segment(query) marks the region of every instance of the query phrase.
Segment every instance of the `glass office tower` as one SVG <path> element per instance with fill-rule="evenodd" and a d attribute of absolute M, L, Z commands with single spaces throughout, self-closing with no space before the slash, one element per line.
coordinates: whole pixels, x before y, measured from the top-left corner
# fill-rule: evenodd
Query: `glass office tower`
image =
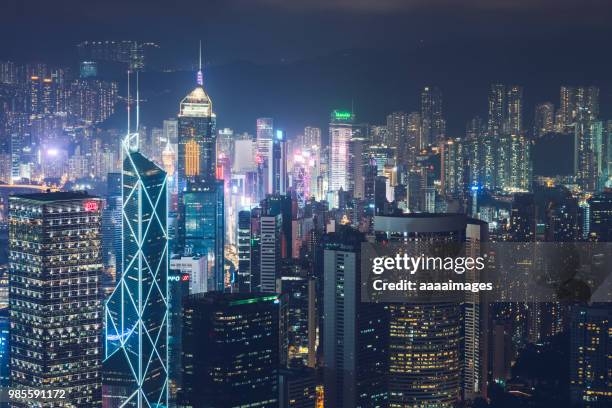
<path fill-rule="evenodd" d="M 105 386 L 105 398 L 110 398 L 124 406 L 149 407 L 168 406 L 168 291 L 167 286 L 168 256 L 166 173 L 138 151 L 138 134 L 131 134 L 122 142 L 123 164 L 123 222 L 122 275 L 107 303 L 105 319 L 106 335 Z"/>
<path fill-rule="evenodd" d="M 178 403 L 178 407 L 274 407 L 278 406 L 279 328 L 281 313 L 281 304 L 278 294 L 247 294 L 210 292 L 192 295 L 184 299 L 183 322 L 183 376 L 184 386 Z"/>
<path fill-rule="evenodd" d="M 184 194 L 195 186 L 196 190 L 201 184 L 214 183 L 216 179 L 216 117 L 212 108 L 212 100 L 206 92 L 203 85 L 203 76 L 201 68 L 198 72 L 196 86 L 180 103 L 178 118 L 178 147 L 177 180 L 178 191 L 177 236 L 173 238 L 173 251 L 178 254 L 184 254 L 185 246 L 185 219 Z"/>
<path fill-rule="evenodd" d="M 194 185 L 184 193 L 185 239 L 185 254 L 189 256 L 197 256 L 206 257 L 207 270 L 211 271 L 210 280 L 207 287 L 222 291 L 224 287 L 224 261 L 223 263 L 225 229 L 224 224 L 224 202 L 223 181 Z"/>
<path fill-rule="evenodd" d="M 9 236 L 10 255 L 9 288 L 10 335 L 10 375 L 11 389 L 66 389 L 66 400 L 74 407 L 100 407 L 101 395 L 101 354 L 102 308 L 100 286 L 102 267 L 101 235 L 100 231 L 102 200 L 81 192 L 57 192 L 20 195 L 10 197 Z M 23 406 L 34 406 L 25 401 Z"/>

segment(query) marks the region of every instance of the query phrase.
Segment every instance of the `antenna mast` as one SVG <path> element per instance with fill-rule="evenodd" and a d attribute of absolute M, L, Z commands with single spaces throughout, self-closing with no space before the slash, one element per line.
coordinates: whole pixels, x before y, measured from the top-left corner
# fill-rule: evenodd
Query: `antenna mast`
<path fill-rule="evenodd" d="M 129 135 L 131 130 L 130 117 L 130 71 L 128 68 L 127 75 L 127 134 Z"/>
<path fill-rule="evenodd" d="M 139 96 L 139 73 L 140 72 L 136 71 L 136 131 L 138 134 L 139 130 L 139 111 L 140 113 L 139 104 L 140 101 Z"/>
<path fill-rule="evenodd" d="M 199 69 L 197 73 L 197 85 L 202 86 L 203 86 L 203 81 L 202 62 L 202 43 L 200 39 L 199 44 Z"/>

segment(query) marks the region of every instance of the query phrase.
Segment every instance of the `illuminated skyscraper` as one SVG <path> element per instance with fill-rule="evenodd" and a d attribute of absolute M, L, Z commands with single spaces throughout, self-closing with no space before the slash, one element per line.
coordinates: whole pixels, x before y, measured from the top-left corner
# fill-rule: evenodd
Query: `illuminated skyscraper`
<path fill-rule="evenodd" d="M 256 124 L 256 150 L 258 162 L 261 163 L 266 170 L 264 176 L 265 187 L 263 191 L 267 194 L 272 194 L 273 192 L 273 151 L 273 118 L 258 118 Z"/>
<path fill-rule="evenodd" d="M 122 264 L 121 265 L 122 231 L 122 188 L 121 173 L 108 173 L 107 180 L 107 186 L 106 205 L 103 211 L 103 219 L 102 223 L 103 233 L 103 238 L 102 247 L 104 251 L 103 260 L 105 266 L 110 266 L 115 271 L 113 288 L 117 278 L 121 276 Z"/>
<path fill-rule="evenodd" d="M 473 395 L 484 388 L 482 380 L 484 366 L 481 360 L 486 353 L 479 343 L 481 332 L 479 306 L 476 298 L 464 303 L 464 299 L 452 296 L 424 302 L 389 304 L 390 317 L 388 329 L 388 394 L 390 407 L 452 407 L 465 394 Z M 479 256 L 479 242 L 486 238 L 486 224 L 458 214 L 404 214 L 400 216 L 375 216 L 374 229 L 380 242 L 407 243 L 412 242 L 416 245 L 446 244 L 465 242 L 469 256 Z"/>
<path fill-rule="evenodd" d="M 237 238 L 238 265 L 237 280 L 238 291 L 242 293 L 250 292 L 251 290 L 252 279 L 251 256 L 251 212 L 247 210 L 243 210 L 238 213 Z"/>
<path fill-rule="evenodd" d="M 593 86 L 587 87 L 562 86 L 560 90 L 560 106 L 557 114 L 555 127 L 558 132 L 571 133 L 574 131 L 574 124 L 578 121 L 589 121 L 597 119 L 599 115 L 599 88 Z"/>
<path fill-rule="evenodd" d="M 322 239 L 323 259 L 323 309 L 324 316 L 323 339 L 324 363 L 325 406 L 336 407 L 365 407 L 386 406 L 387 345 L 386 341 L 388 329 L 387 313 L 382 305 L 360 302 L 361 278 L 361 243 L 365 241 L 365 235 L 347 226 L 339 226 L 336 232 L 323 235 Z"/>
<path fill-rule="evenodd" d="M 218 135 L 217 140 L 217 151 L 218 155 L 223 157 L 232 158 L 234 149 L 234 131 L 229 128 L 224 128 L 217 131 Z"/>
<path fill-rule="evenodd" d="M 212 111 L 212 101 L 199 82 L 195 89 L 183 99 L 180 105 L 180 111 L 178 121 L 178 135 L 179 141 L 178 168 L 179 185 L 183 191 L 189 182 L 210 181 L 215 179 L 216 155 L 216 135 L 215 131 L 216 116 Z"/>
<path fill-rule="evenodd" d="M 483 335 L 486 331 L 486 312 L 482 296 L 478 293 L 471 292 L 466 294 L 463 304 L 463 326 L 464 340 L 462 358 L 462 393 L 464 399 L 472 400 L 478 395 L 482 396 L 487 394 L 488 360 L 487 345 Z M 484 251 L 482 244 L 488 240 L 488 224 L 483 221 L 472 219 L 467 220 L 465 237 L 466 247 L 465 252 L 468 257 L 476 258 L 482 255 Z M 479 282 L 481 278 L 474 269 L 466 272 L 466 282 Z"/>
<path fill-rule="evenodd" d="M 311 127 L 309 126 L 305 128 L 304 133 L 303 144 L 302 148 L 306 148 L 307 149 L 312 150 L 313 146 L 317 146 L 320 150 L 321 144 L 321 129 L 317 127 Z"/>
<path fill-rule="evenodd" d="M 69 97 L 66 102 L 66 108 L 69 113 L 86 121 L 94 123 L 98 123 L 105 120 L 114 113 L 115 105 L 118 99 L 117 90 L 117 84 L 114 82 L 102 81 L 97 79 L 90 78 L 73 80 L 70 84 Z"/>
<path fill-rule="evenodd" d="M 101 277 L 102 273 L 101 242 L 101 220 L 102 200 L 81 192 L 57 192 L 20 195 L 10 197 L 9 239 L 10 279 L 9 285 L 11 388 L 64 389 L 71 407 L 101 407 L 101 363 L 102 347 L 100 336 L 102 329 Z"/>
<path fill-rule="evenodd" d="M 560 103 L 556 118 L 556 131 L 564 133 L 568 131 L 573 123 L 574 119 L 575 101 L 575 91 L 573 87 L 561 86 L 560 91 Z"/>
<path fill-rule="evenodd" d="M 554 131 L 554 106 L 551 102 L 546 102 L 536 106 L 535 110 L 534 129 L 534 135 L 537 137 L 541 137 L 547 133 Z"/>
<path fill-rule="evenodd" d="M 347 191 L 348 187 L 349 144 L 353 135 L 354 114 L 346 111 L 334 110 L 331 114 L 329 129 L 329 137 L 331 149 L 330 153 L 329 174 L 329 190 L 336 195 L 340 189 Z"/>
<path fill-rule="evenodd" d="M 590 86 L 588 87 L 578 87 L 574 89 L 575 95 L 575 104 L 573 116 L 576 121 L 581 120 L 593 121 L 597 119 L 599 115 L 599 88 L 594 86 Z"/>
<path fill-rule="evenodd" d="M 413 112 L 408 115 L 408 130 L 407 134 L 408 138 L 406 142 L 406 148 L 407 162 L 411 164 L 415 162 L 418 152 L 424 147 L 423 143 L 421 121 L 421 117 L 419 112 Z"/>
<path fill-rule="evenodd" d="M 510 221 L 510 232 L 511 240 L 517 242 L 530 242 L 535 241 L 536 233 L 536 211 L 534 199 L 534 195 L 527 193 L 520 193 L 514 195 L 512 203 Z"/>
<path fill-rule="evenodd" d="M 177 234 L 176 240 L 173 244 L 173 249 L 180 254 L 185 252 L 185 221 L 184 194 L 195 186 L 196 187 L 200 184 L 210 184 L 216 182 L 216 116 L 213 111 L 211 99 L 205 90 L 200 50 L 200 68 L 197 74 L 196 87 L 180 102 L 180 111 L 178 117 L 178 156 L 177 171 L 178 193 Z"/>
<path fill-rule="evenodd" d="M 591 121 L 584 119 L 580 119 L 575 122 L 575 132 L 574 167 L 576 174 L 576 182 L 584 191 L 596 191 L 603 182 L 602 178 L 604 173 L 603 165 L 603 127 L 601 121 Z"/>
<path fill-rule="evenodd" d="M 213 292 L 193 295 L 185 298 L 183 316 L 183 372 L 184 384 L 182 396 L 179 400 L 179 406 L 203 407 L 278 407 L 278 400 L 279 336 L 281 305 L 278 294 L 265 294 L 223 293 Z"/>
<path fill-rule="evenodd" d="M 261 292 L 276 292 L 276 281 L 280 274 L 281 246 L 281 229 L 283 218 L 279 213 L 278 215 L 262 215 L 260 221 L 260 253 L 259 280 Z"/>
<path fill-rule="evenodd" d="M 390 147 L 394 147 L 403 158 L 405 158 L 404 152 L 406 151 L 408 139 L 408 115 L 404 112 L 393 112 L 387 116 L 387 127 L 389 135 L 389 142 Z"/>
<path fill-rule="evenodd" d="M 466 170 L 468 173 L 466 176 L 469 186 L 484 186 L 484 182 L 485 170 L 484 166 L 486 147 L 485 138 L 486 140 L 486 124 L 478 115 L 468 122 L 466 127 L 465 150 L 466 148 L 465 156 L 467 161 Z"/>
<path fill-rule="evenodd" d="M 438 87 L 423 87 L 421 94 L 421 110 L 422 136 L 424 145 L 436 144 L 444 138 L 446 133 L 446 123 L 443 116 L 442 105 L 442 93 Z"/>
<path fill-rule="evenodd" d="M 514 85 L 508 88 L 507 103 L 507 126 L 506 133 L 514 135 L 523 135 L 523 87 Z"/>
<path fill-rule="evenodd" d="M 8 306 L 6 306 L 0 309 L 0 385 L 4 387 L 8 386 L 10 383 L 10 372 L 9 365 L 10 367 L 9 344 L 10 334 L 9 329 L 10 327 Z M 4 281 L 8 281 L 7 272 L 5 268 L 2 278 Z M 8 287 L 8 282 L 6 284 Z"/>
<path fill-rule="evenodd" d="M 171 144 L 168 140 L 162 153 L 162 163 L 166 172 L 170 177 L 174 177 L 175 168 L 176 156 Z"/>
<path fill-rule="evenodd" d="M 589 226 L 590 239 L 600 242 L 612 242 L 612 190 L 609 189 L 594 195 L 588 200 Z"/>
<path fill-rule="evenodd" d="M 183 194 L 185 229 L 185 245 L 184 250 L 186 255 L 206 257 L 207 262 L 207 269 L 210 273 L 211 279 L 207 287 L 222 291 L 224 287 L 224 251 L 225 233 L 224 202 L 223 181 L 204 184 L 202 183 L 193 186 Z"/>
<path fill-rule="evenodd" d="M 316 170 L 317 162 L 315 158 L 313 158 L 309 150 L 305 150 L 296 153 L 293 157 L 293 167 L 292 188 L 295 193 L 298 204 L 302 209 L 308 200 L 313 194 L 316 187 L 312 185 L 312 173 Z"/>
<path fill-rule="evenodd" d="M 29 83 L 30 87 L 29 100 L 29 112 L 32 114 L 51 114 L 57 112 L 57 106 L 56 102 L 57 92 L 56 85 L 51 78 L 42 78 L 38 76 L 31 76 Z"/>
<path fill-rule="evenodd" d="M 497 139 L 496 148 L 497 149 L 495 165 L 496 173 L 495 185 L 497 189 L 509 191 L 529 191 L 531 188 L 531 178 L 532 174 L 531 161 L 531 143 L 526 136 L 522 135 L 504 133 Z"/>
<path fill-rule="evenodd" d="M 466 143 L 459 139 L 451 140 L 441 144 L 441 181 L 443 194 L 447 196 L 453 196 L 458 195 L 464 192 L 466 182 L 464 168 L 466 158 L 465 153 Z"/>
<path fill-rule="evenodd" d="M 531 188 L 530 144 L 524 133 L 523 120 L 523 88 L 515 85 L 507 87 L 502 84 L 491 84 L 488 99 L 488 110 L 487 133 L 483 139 L 480 148 L 482 175 L 482 182 L 485 188 L 495 190 L 520 191 L 527 191 Z"/>
<path fill-rule="evenodd" d="M 154 406 L 168 406 L 168 291 L 167 286 L 168 264 L 167 203 L 167 175 L 162 169 L 139 152 L 139 133 L 130 133 L 128 123 L 128 134 L 122 142 L 123 172 L 122 177 L 123 190 L 122 199 L 123 224 L 122 275 L 106 304 L 105 323 L 105 364 L 104 398 L 115 398 L 113 403 L 140 408 Z"/>
<path fill-rule="evenodd" d="M 492 84 L 490 90 L 488 100 L 488 135 L 491 137 L 495 137 L 502 134 L 504 126 L 506 109 L 506 95 L 505 86 L 502 84 Z"/>
<path fill-rule="evenodd" d="M 285 138 L 285 132 L 281 130 L 277 130 L 275 136 L 272 149 L 272 177 L 273 185 L 272 194 L 285 194 L 287 186 L 287 144 Z"/>
<path fill-rule="evenodd" d="M 595 408 L 609 406 L 612 402 L 612 393 L 610 389 L 610 370 L 612 370 L 610 359 L 612 343 L 610 339 L 612 312 L 608 304 L 595 304 L 591 306 L 577 307 L 573 314 L 571 331 L 570 362 L 570 381 L 572 402 L 582 407 L 589 408 Z"/>
<path fill-rule="evenodd" d="M 165 140 L 173 144 L 176 144 L 178 140 L 178 120 L 174 119 L 163 120 L 163 136 Z"/>
<path fill-rule="evenodd" d="M 283 272 L 278 281 L 277 289 L 282 295 L 282 300 L 287 312 L 287 345 L 286 350 L 288 355 L 282 356 L 281 361 L 286 361 L 288 366 L 296 366 L 307 365 L 315 360 L 316 352 L 316 347 L 314 339 L 316 338 L 316 323 L 314 319 L 316 314 L 315 305 L 315 281 L 313 277 L 309 277 L 298 266 L 284 267 Z"/>
<path fill-rule="evenodd" d="M 347 174 L 347 190 L 351 192 L 354 197 L 360 199 L 364 197 L 364 177 L 363 173 L 364 165 L 364 160 L 367 160 L 366 149 L 368 142 L 366 138 L 364 126 L 357 125 L 353 127 L 351 139 L 348 146 L 349 148 L 349 152 Z"/>

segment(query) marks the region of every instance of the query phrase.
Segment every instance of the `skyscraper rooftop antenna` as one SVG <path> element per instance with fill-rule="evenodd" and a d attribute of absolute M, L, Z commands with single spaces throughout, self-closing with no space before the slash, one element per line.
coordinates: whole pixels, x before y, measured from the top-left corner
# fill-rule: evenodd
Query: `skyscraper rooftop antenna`
<path fill-rule="evenodd" d="M 139 98 L 139 73 L 140 72 L 136 71 L 136 131 L 138 134 L 139 130 L 139 115 L 140 111 L 139 106 L 140 99 Z"/>
<path fill-rule="evenodd" d="M 128 68 L 127 75 L 127 134 L 129 135 L 131 130 L 130 117 L 130 71 Z"/>
<path fill-rule="evenodd" d="M 202 62 L 202 43 L 200 39 L 199 44 L 199 68 L 197 74 L 197 85 L 202 86 L 203 86 L 203 81 Z"/>
<path fill-rule="evenodd" d="M 131 151 L 137 151 L 139 148 L 139 136 L 138 132 L 139 122 L 139 92 L 138 75 L 138 71 L 136 74 L 136 103 L 136 128 L 137 126 L 136 132 L 132 133 L 131 128 L 131 105 L 130 82 L 130 75 L 131 71 L 128 69 L 127 94 L 127 133 L 124 142 L 125 146 Z"/>

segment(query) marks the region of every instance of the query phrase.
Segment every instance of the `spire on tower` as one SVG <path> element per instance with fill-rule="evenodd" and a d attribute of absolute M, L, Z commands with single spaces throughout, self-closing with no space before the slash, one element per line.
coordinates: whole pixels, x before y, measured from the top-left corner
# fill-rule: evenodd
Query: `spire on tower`
<path fill-rule="evenodd" d="M 131 151 L 137 151 L 139 148 L 139 83 L 138 72 L 136 72 L 136 132 L 131 132 L 131 105 L 132 101 L 130 91 L 130 75 L 131 71 L 129 69 L 127 75 L 128 76 L 127 85 L 127 132 L 125 137 L 124 142 L 127 148 Z"/>
<path fill-rule="evenodd" d="M 136 131 L 138 134 L 139 130 L 139 103 L 140 102 L 139 95 L 139 74 L 137 70 L 136 73 Z"/>
<path fill-rule="evenodd" d="M 127 75 L 127 133 L 129 136 L 131 128 L 130 123 L 130 72 L 128 68 Z"/>
<path fill-rule="evenodd" d="M 197 85 L 202 86 L 203 86 L 203 81 L 202 62 L 202 43 L 200 39 L 199 44 L 199 69 L 197 73 Z"/>

